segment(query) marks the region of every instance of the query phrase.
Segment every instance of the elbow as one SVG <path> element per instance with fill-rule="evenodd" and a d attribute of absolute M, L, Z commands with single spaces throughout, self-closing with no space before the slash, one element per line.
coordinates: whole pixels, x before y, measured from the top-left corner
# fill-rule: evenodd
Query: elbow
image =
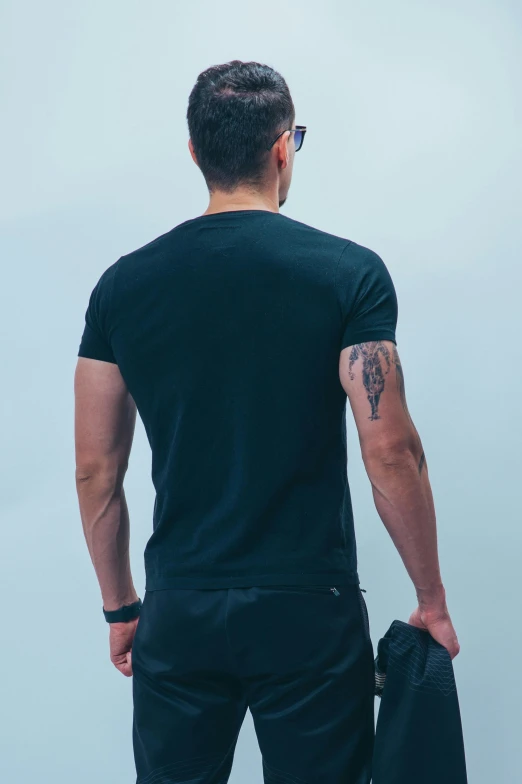
<path fill-rule="evenodd" d="M 104 461 L 98 462 L 77 463 L 75 471 L 75 479 L 77 486 L 95 485 L 109 485 L 116 486 L 123 483 L 123 479 L 127 469 L 127 464 L 118 464 L 111 461 Z"/>
<path fill-rule="evenodd" d="M 387 469 L 401 470 L 410 465 L 418 463 L 422 450 L 418 437 L 413 433 L 406 433 L 400 437 L 383 439 L 376 443 L 362 446 L 362 455 L 364 463 L 368 473 L 378 470 Z"/>

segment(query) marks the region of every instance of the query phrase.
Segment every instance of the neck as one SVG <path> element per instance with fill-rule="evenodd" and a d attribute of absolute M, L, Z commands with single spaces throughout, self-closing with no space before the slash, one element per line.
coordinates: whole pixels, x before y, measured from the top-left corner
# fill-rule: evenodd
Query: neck
<path fill-rule="evenodd" d="M 244 189 L 239 189 L 231 193 L 227 193 L 222 191 L 213 191 L 210 195 L 209 205 L 203 215 L 221 212 L 239 210 L 266 210 L 274 212 L 279 212 L 279 202 L 277 196 L 277 192 L 271 193 L 262 193 Z"/>

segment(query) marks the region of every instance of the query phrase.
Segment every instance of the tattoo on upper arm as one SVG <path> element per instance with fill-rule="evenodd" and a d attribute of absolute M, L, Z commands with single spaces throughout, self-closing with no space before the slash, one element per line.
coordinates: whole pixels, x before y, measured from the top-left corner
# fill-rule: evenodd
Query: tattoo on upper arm
<path fill-rule="evenodd" d="M 350 353 L 349 362 L 349 374 L 351 381 L 356 377 L 351 369 L 360 356 L 363 360 L 362 376 L 363 382 L 371 408 L 370 420 L 375 420 L 380 418 L 378 411 L 379 401 L 385 385 L 384 375 L 389 372 L 391 366 L 389 349 L 384 345 L 382 341 L 374 341 L 354 345 Z M 387 366 L 384 374 L 381 362 L 381 354 L 383 356 Z"/>
<path fill-rule="evenodd" d="M 371 408 L 371 414 L 368 418 L 372 420 L 380 419 L 378 411 L 380 399 L 385 385 L 385 376 L 391 368 L 391 360 L 395 366 L 397 387 L 403 408 L 414 429 L 420 450 L 422 450 L 422 445 L 408 410 L 405 391 L 404 375 L 396 345 L 393 345 L 392 358 L 386 345 L 381 340 L 353 345 L 350 353 L 348 370 L 350 379 L 354 381 L 355 375 L 352 369 L 356 361 L 362 357 L 362 379 Z M 421 473 L 427 461 L 423 450 L 418 465 L 418 472 Z M 382 357 L 387 365 L 383 373 Z"/>

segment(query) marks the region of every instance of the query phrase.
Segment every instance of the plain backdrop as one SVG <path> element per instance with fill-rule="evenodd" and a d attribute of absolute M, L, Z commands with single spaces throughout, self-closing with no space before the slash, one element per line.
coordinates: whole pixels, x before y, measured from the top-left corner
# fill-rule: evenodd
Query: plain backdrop
<path fill-rule="evenodd" d="M 309 127 L 283 214 L 372 248 L 386 260 L 399 297 L 398 347 L 404 368 L 409 408 L 423 441 L 437 512 L 442 573 L 462 650 L 454 662 L 472 784 L 520 782 L 520 596 L 521 290 L 521 5 L 505 0 L 358 2 L 288 0 L 280 4 L 99 0 L 83 3 L 2 0 L 0 9 L 1 93 L 1 322 L 2 412 L 0 576 L 3 599 L 0 650 L 0 779 L 15 784 L 38 781 L 60 784 L 131 784 L 135 779 L 131 741 L 132 683 L 111 665 L 101 597 L 81 528 L 74 481 L 73 378 L 88 297 L 99 276 L 113 261 L 206 209 L 208 201 L 204 180 L 189 156 L 185 115 L 189 93 L 200 70 L 235 58 L 269 63 L 286 77 L 297 109 L 296 122 Z M 374 646 L 395 618 L 407 620 L 415 605 L 415 592 L 375 509 L 348 406 L 349 473 L 355 513 L 361 585 L 366 591 Z M 125 487 L 130 510 L 133 575 L 139 596 L 144 594 L 143 550 L 152 530 L 151 455 L 139 418 Z M 239 738 L 230 784 L 261 784 L 261 759 L 249 712 Z"/>

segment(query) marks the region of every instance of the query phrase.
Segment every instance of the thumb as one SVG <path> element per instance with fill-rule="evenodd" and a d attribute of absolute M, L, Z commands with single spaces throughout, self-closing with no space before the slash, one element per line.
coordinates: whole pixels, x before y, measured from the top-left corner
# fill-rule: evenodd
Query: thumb
<path fill-rule="evenodd" d="M 412 612 L 408 621 L 409 624 L 414 626 L 423 630 L 427 630 L 426 626 L 421 619 L 419 610 L 418 608 Z"/>

